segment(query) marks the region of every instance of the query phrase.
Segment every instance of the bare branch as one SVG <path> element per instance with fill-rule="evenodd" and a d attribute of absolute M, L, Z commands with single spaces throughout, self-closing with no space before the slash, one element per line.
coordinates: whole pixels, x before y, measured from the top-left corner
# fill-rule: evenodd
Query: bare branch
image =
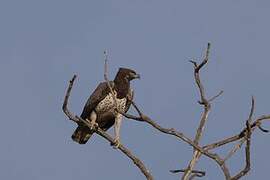
<path fill-rule="evenodd" d="M 247 130 L 245 127 L 240 133 L 230 137 L 224 139 L 217 142 L 213 143 L 203 146 L 203 149 L 208 150 L 214 149 L 220 147 L 229 143 L 231 143 L 237 141 L 241 139 L 246 136 L 245 135 Z M 257 127 L 260 128 L 261 124 L 263 121 L 270 120 L 270 115 L 263 115 L 256 119 L 251 125 L 251 131 L 254 131 Z"/>
<path fill-rule="evenodd" d="M 253 114 L 254 114 L 255 104 L 255 100 L 253 96 L 252 95 L 252 100 L 250 113 L 248 119 L 249 123 L 251 123 Z"/>
<path fill-rule="evenodd" d="M 203 148 L 207 150 L 215 149 L 216 148 L 232 142 L 236 141 L 240 139 L 239 134 L 238 133 L 237 135 L 227 138 L 223 140 L 221 140 L 217 142 L 209 144 L 210 145 L 205 145 Z"/>
<path fill-rule="evenodd" d="M 142 122 L 146 122 L 159 131 L 166 134 L 174 136 L 187 143 L 200 153 L 212 159 L 219 165 L 223 172 L 226 179 L 228 179 L 230 178 L 230 174 L 228 169 L 223 161 L 223 159 L 216 154 L 206 151 L 202 148 L 194 143 L 192 140 L 187 137 L 182 133 L 178 131 L 177 131 L 173 128 L 164 128 L 156 123 L 150 118 L 142 113 L 137 106 L 138 111 L 141 113 L 141 117 L 139 117 L 123 113 L 123 114 L 126 118 Z"/>
<path fill-rule="evenodd" d="M 194 68 L 197 68 L 197 62 L 192 60 L 189 60 L 189 62 L 191 62 L 194 66 Z"/>
<path fill-rule="evenodd" d="M 252 97 L 252 103 L 250 112 L 248 120 L 246 122 L 246 134 L 245 139 L 241 140 L 243 141 L 246 140 L 245 154 L 246 156 L 246 164 L 243 170 L 241 170 L 238 174 L 233 177 L 232 176 L 232 180 L 237 180 L 246 175 L 250 170 L 250 141 L 252 132 L 251 125 L 252 118 L 254 111 L 255 105 L 255 101 L 253 95 Z"/>
<path fill-rule="evenodd" d="M 233 154 L 237 152 L 242 146 L 243 144 L 246 140 L 246 138 L 242 138 L 239 143 L 234 146 L 229 153 L 224 159 L 224 163 L 226 161 L 233 156 Z M 250 126 L 246 126 L 247 128 L 247 134 L 250 131 L 251 134 L 251 128 L 250 122 L 251 124 L 253 113 L 254 115 L 255 104 L 255 100 L 253 96 L 252 95 L 252 100 L 251 107 L 247 122 L 245 123 L 248 123 Z M 249 127 L 250 129 L 248 129 Z"/>
<path fill-rule="evenodd" d="M 262 132 L 267 133 L 270 131 L 266 129 L 265 129 L 260 126 L 257 127 L 262 131 Z"/>
<path fill-rule="evenodd" d="M 141 118 L 143 115 L 139 108 L 138 107 L 135 103 L 136 102 L 132 101 L 132 104 L 134 108 L 135 108 L 138 113 Z"/>
<path fill-rule="evenodd" d="M 206 172 L 205 171 L 193 170 L 190 172 L 192 173 L 194 177 L 202 177 L 206 175 Z M 182 173 L 186 171 L 185 169 L 182 169 L 178 170 L 170 170 L 170 172 L 175 174 L 176 173 Z"/>
<path fill-rule="evenodd" d="M 198 64 L 200 65 L 196 67 L 196 71 L 199 72 L 200 69 L 208 62 L 210 51 L 211 44 L 209 43 L 207 44 L 207 48 L 206 52 L 205 57 L 201 64 Z"/>
<path fill-rule="evenodd" d="M 63 105 L 63 107 L 62 107 L 64 112 L 70 120 L 71 120 L 77 123 L 79 122 L 83 122 L 84 124 L 90 128 L 93 128 L 93 130 L 98 134 L 111 143 L 115 142 L 114 141 L 112 137 L 104 131 L 98 127 L 95 126 L 93 127 L 91 125 L 89 122 L 77 116 L 75 116 L 69 111 L 68 107 L 67 107 L 70 94 L 73 84 L 76 78 L 76 75 L 74 75 L 72 79 L 73 80 L 70 80 L 69 86 L 66 93 Z M 131 151 L 121 144 L 120 144 L 118 148 L 120 151 L 133 161 L 133 162 L 140 170 L 143 173 L 147 180 L 153 180 L 153 178 L 151 174 L 147 168 L 145 167 L 143 163 L 140 159 L 133 155 Z"/>
<path fill-rule="evenodd" d="M 141 117 L 139 117 L 124 113 L 122 113 L 126 118 L 142 122 L 145 122 L 149 124 L 156 129 L 161 132 L 170 135 L 175 136 L 175 137 L 180 139 L 187 143 L 195 149 L 199 151 L 201 153 L 221 164 L 222 160 L 221 159 L 217 154 L 211 153 L 205 150 L 199 146 L 197 145 L 189 138 L 182 133 L 178 131 L 177 131 L 173 128 L 165 128 L 161 126 L 155 122 L 149 117 L 145 115 L 138 109 L 140 111 L 141 115 Z"/>
<path fill-rule="evenodd" d="M 256 125 L 256 127 L 257 125 L 259 129 L 263 132 L 267 133 L 270 131 L 261 127 L 261 123 L 265 120 L 270 120 L 270 115 L 264 115 L 260 117 L 256 120 L 255 121 L 252 125 L 252 127 Z"/>
<path fill-rule="evenodd" d="M 245 141 L 245 139 L 241 139 L 240 142 L 235 145 L 224 159 L 224 163 L 226 161 L 234 155 L 242 146 Z"/>
<path fill-rule="evenodd" d="M 238 173 L 238 174 L 231 178 L 233 179 L 230 180 L 237 180 L 246 175 L 250 170 L 250 141 L 252 132 L 251 129 L 251 125 L 248 119 L 246 122 L 247 135 L 246 133 L 246 145 L 245 150 L 246 160 L 246 164 L 245 168 Z"/>
<path fill-rule="evenodd" d="M 207 99 L 205 93 L 204 87 L 200 79 L 200 73 L 199 75 L 200 70 L 203 66 L 207 64 L 209 58 L 210 48 L 210 43 L 208 43 L 205 57 L 203 61 L 198 65 L 194 61 L 190 61 L 194 64 L 194 75 L 195 81 L 198 87 L 201 99 L 199 102 L 200 104 L 204 105 L 204 111 L 201 118 L 199 126 L 196 132 L 197 132 L 195 137 L 194 142 L 196 145 L 199 144 L 200 139 L 201 139 L 206 122 L 208 118 L 209 113 L 211 108 L 211 104 L 210 103 Z M 190 161 L 188 166 L 183 176 L 182 175 L 182 180 L 187 180 L 191 172 L 200 156 L 200 153 L 196 150 L 195 150 L 191 161 Z M 215 96 L 214 98 L 211 99 L 215 99 Z"/>
<path fill-rule="evenodd" d="M 205 125 L 208 118 L 208 116 L 211 106 L 209 102 L 208 102 L 206 97 L 205 94 L 204 88 L 202 83 L 201 83 L 199 71 L 208 61 L 209 57 L 210 47 L 210 43 L 208 43 L 208 44 L 205 57 L 201 64 L 198 66 L 194 68 L 194 77 L 200 93 L 201 98 L 201 102 L 204 106 L 204 110 L 203 114 L 201 118 L 199 127 L 198 127 L 194 142 L 197 144 L 198 144 L 201 138 L 203 131 Z"/>
<path fill-rule="evenodd" d="M 72 120 L 77 123 L 79 122 L 79 120 L 78 122 L 76 118 L 74 118 L 74 117 L 67 107 L 68 106 L 68 102 L 72 87 L 73 87 L 73 84 L 75 80 L 77 77 L 77 75 L 74 75 L 72 79 L 70 80 L 68 88 L 66 92 L 63 104 L 62 109 L 66 115 L 71 119 L 69 120 Z"/>
<path fill-rule="evenodd" d="M 218 94 L 208 100 L 210 102 L 212 102 L 213 101 L 221 95 L 222 95 L 224 91 L 222 89 Z"/>

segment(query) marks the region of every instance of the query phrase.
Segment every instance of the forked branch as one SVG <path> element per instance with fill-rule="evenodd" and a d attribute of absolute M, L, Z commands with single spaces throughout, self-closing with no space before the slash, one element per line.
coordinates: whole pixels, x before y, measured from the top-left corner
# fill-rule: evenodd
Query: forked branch
<path fill-rule="evenodd" d="M 200 123 L 198 128 L 196 132 L 196 135 L 194 141 L 195 144 L 199 144 L 199 140 L 200 141 L 203 134 L 203 131 L 205 127 L 208 117 L 211 107 L 210 101 L 208 101 L 206 96 L 205 93 L 204 87 L 201 81 L 200 76 L 200 71 L 203 66 L 206 65 L 209 59 L 210 47 L 210 43 L 208 43 L 206 52 L 204 60 L 198 65 L 197 64 L 195 61 L 190 61 L 193 63 L 194 67 L 194 77 L 197 87 L 198 87 L 201 99 L 201 100 L 198 102 L 204 106 L 204 111 L 201 117 Z M 193 156 L 192 158 L 183 176 L 182 175 L 182 180 L 187 180 L 189 177 L 191 173 L 201 154 L 195 148 L 194 151 Z M 221 95 L 222 92 L 210 99 L 212 99 L 213 100 L 220 95 Z"/>

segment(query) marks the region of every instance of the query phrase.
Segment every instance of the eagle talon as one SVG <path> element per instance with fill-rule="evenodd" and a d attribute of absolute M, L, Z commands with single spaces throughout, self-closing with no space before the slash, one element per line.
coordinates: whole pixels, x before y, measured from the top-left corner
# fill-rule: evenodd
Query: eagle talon
<path fill-rule="evenodd" d="M 120 140 L 121 139 L 117 138 L 112 142 L 114 143 L 111 143 L 112 147 L 113 145 L 115 149 L 118 149 L 120 145 L 121 145 Z"/>
<path fill-rule="evenodd" d="M 89 126 L 90 130 L 96 129 L 94 128 L 98 127 L 98 123 L 94 121 L 91 121 L 87 119 L 85 120 L 89 123 L 90 127 Z"/>
<path fill-rule="evenodd" d="M 98 123 L 94 122 L 90 122 L 90 130 L 92 130 L 98 127 Z"/>

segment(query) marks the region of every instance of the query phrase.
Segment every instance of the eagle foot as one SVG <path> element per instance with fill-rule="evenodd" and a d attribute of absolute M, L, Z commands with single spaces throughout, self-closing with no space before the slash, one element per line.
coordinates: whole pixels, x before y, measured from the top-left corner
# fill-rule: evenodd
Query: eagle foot
<path fill-rule="evenodd" d="M 98 123 L 94 122 L 90 122 L 90 130 L 96 129 L 98 127 Z"/>
<path fill-rule="evenodd" d="M 119 138 L 115 138 L 113 142 L 110 144 L 112 145 L 114 149 L 118 149 L 121 144 L 120 139 Z"/>
<path fill-rule="evenodd" d="M 94 122 L 96 121 L 91 121 L 87 119 L 86 119 L 90 126 L 90 130 L 92 130 L 98 127 L 98 123 Z"/>

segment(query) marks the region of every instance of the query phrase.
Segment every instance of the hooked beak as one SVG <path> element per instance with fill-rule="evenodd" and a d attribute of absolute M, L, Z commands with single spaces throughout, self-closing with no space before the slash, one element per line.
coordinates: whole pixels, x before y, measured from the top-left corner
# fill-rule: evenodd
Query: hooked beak
<path fill-rule="evenodd" d="M 138 74 L 136 74 L 132 77 L 135 79 L 140 79 L 140 75 Z"/>

